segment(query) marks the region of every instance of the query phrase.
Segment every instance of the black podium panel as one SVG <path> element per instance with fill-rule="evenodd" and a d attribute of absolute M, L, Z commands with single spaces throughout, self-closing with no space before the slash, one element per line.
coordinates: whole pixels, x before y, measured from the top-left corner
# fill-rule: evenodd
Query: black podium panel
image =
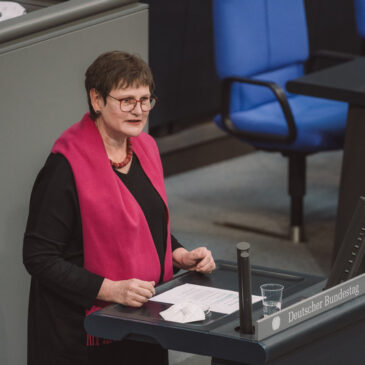
<path fill-rule="evenodd" d="M 298 325 L 273 336 L 260 341 L 256 340 L 254 335 L 242 335 L 237 330 L 239 323 L 238 312 L 227 315 L 214 313 L 204 321 L 187 324 L 182 324 L 164 321 L 158 313 L 171 305 L 155 302 L 148 302 L 142 308 L 136 309 L 115 304 L 107 307 L 87 317 L 85 321 L 85 327 L 88 333 L 97 336 L 114 340 L 120 340 L 127 337 L 135 340 L 160 343 L 165 348 L 211 356 L 214 364 L 284 364 L 295 360 L 297 365 L 303 363 L 296 358 L 297 350 L 324 338 L 330 338 L 329 333 L 341 333 L 342 328 L 359 322 L 359 317 L 365 317 L 365 303 L 361 296 L 357 300 L 306 321 Z M 252 282 L 253 294 L 259 295 L 259 285 L 267 282 L 284 284 L 283 303 L 283 308 L 321 291 L 326 281 L 321 277 L 261 267 L 253 266 L 252 271 Z M 237 269 L 235 264 L 229 262 L 217 261 L 217 268 L 210 276 L 197 273 L 185 273 L 156 288 L 156 293 L 159 294 L 178 285 L 188 283 L 238 291 Z M 253 307 L 253 317 L 254 321 L 262 316 L 262 303 L 255 303 Z M 342 336 L 338 335 L 339 341 L 343 341 Z M 311 353 L 311 347 L 307 350 Z"/>
<path fill-rule="evenodd" d="M 252 269 L 252 286 L 254 295 L 260 295 L 260 285 L 268 282 L 272 283 L 276 283 L 284 285 L 283 300 L 283 307 L 293 303 L 292 296 L 317 283 L 323 281 L 322 277 L 294 273 L 254 266 Z M 229 290 L 238 291 L 238 287 L 237 266 L 231 262 L 217 261 L 217 268 L 212 274 L 208 275 L 193 272 L 189 272 L 181 275 L 168 282 L 164 283 L 156 288 L 156 294 L 162 293 L 179 285 L 187 283 Z M 119 318 L 164 324 L 169 323 L 163 320 L 159 315 L 160 312 L 171 306 L 171 304 L 156 302 L 148 302 L 141 308 L 137 309 L 116 304 L 103 309 L 100 314 Z M 231 314 L 222 314 L 213 312 L 205 321 L 179 325 L 175 322 L 173 325 L 191 329 L 210 330 L 224 323 L 229 322 L 238 318 L 239 313 L 238 311 Z M 253 319 L 256 320 L 262 316 L 262 302 L 253 304 Z"/>
<path fill-rule="evenodd" d="M 349 103 L 349 108 L 346 127 L 339 195 L 335 232 L 335 239 L 333 253 L 333 263 L 335 260 L 339 249 L 345 236 L 346 232 L 360 196 L 365 196 L 365 175 L 363 172 L 363 158 L 365 151 L 365 57 L 361 57 L 353 60 L 333 67 L 308 74 L 298 79 L 289 81 L 286 85 L 287 90 L 292 93 L 337 100 Z"/>

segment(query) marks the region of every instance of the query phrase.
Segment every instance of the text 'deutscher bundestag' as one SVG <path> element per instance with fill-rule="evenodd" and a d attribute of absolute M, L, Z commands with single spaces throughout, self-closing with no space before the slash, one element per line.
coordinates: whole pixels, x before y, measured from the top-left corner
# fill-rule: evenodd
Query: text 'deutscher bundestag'
<path fill-rule="evenodd" d="M 365 293 L 365 274 L 363 274 L 354 278 L 317 294 L 299 302 L 269 316 L 257 321 L 255 327 L 256 340 L 260 340 L 273 335 L 295 325 L 331 309 L 353 299 L 357 298 Z"/>

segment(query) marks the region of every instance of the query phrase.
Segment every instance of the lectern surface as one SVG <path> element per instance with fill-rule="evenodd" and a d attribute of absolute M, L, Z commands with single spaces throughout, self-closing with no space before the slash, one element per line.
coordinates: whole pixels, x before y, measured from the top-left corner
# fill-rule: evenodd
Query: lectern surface
<path fill-rule="evenodd" d="M 252 268 L 252 286 L 254 295 L 260 295 L 260 285 L 266 283 L 278 283 L 284 285 L 283 301 L 284 305 L 288 304 L 292 304 L 292 300 L 288 301 L 295 293 L 301 292 L 305 289 L 323 280 L 322 277 L 307 275 L 255 266 Z M 162 293 L 174 287 L 187 283 L 230 290 L 238 291 L 237 269 L 236 265 L 228 262 L 218 261 L 216 270 L 210 275 L 189 272 L 176 277 L 172 280 L 157 287 L 156 294 Z M 99 313 L 102 315 L 110 315 L 118 317 L 149 322 L 168 324 L 159 315 L 160 312 L 171 306 L 171 304 L 156 302 L 148 302 L 141 309 L 136 309 L 119 305 L 113 305 L 104 309 Z M 238 318 L 238 311 L 231 314 L 222 314 L 213 312 L 205 321 L 180 325 L 185 328 L 210 330 L 216 327 L 220 324 L 225 323 Z M 262 315 L 262 302 L 253 304 L 254 320 L 259 319 Z M 174 322 L 174 326 L 179 325 Z"/>
<path fill-rule="evenodd" d="M 236 329 L 239 325 L 238 311 L 228 315 L 214 313 L 204 321 L 187 324 L 182 324 L 164 321 L 158 314 L 171 305 L 155 302 L 147 302 L 140 310 L 117 305 L 111 305 L 87 317 L 85 321 L 85 328 L 91 335 L 117 340 L 127 337 L 143 341 L 156 341 L 166 348 L 211 356 L 215 358 L 241 362 L 243 358 L 246 364 L 265 364 L 269 358 L 271 348 L 277 352 L 278 341 L 256 341 L 254 335 L 242 335 Z M 301 299 L 312 295 L 321 290 L 325 283 L 324 278 L 312 275 L 295 273 L 281 270 L 252 266 L 252 282 L 253 294 L 259 295 L 259 286 L 267 282 L 283 284 L 285 288 L 283 295 L 283 307 L 288 306 Z M 176 277 L 172 280 L 157 287 L 157 294 L 161 293 L 178 285 L 188 283 L 238 291 L 237 268 L 235 264 L 218 260 L 216 269 L 210 276 L 197 273 L 186 273 Z M 259 319 L 262 315 L 262 303 L 255 303 L 253 307 L 253 321 Z M 290 344 L 284 330 L 280 337 L 280 342 L 288 342 L 287 350 L 296 344 Z"/>

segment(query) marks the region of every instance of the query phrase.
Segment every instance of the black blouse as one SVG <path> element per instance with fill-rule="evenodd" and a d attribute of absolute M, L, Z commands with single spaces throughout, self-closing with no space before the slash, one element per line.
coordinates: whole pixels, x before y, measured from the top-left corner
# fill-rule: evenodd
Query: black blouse
<path fill-rule="evenodd" d="M 167 212 L 163 201 L 144 172 L 136 155 L 132 160 L 130 169 L 127 175 L 114 170 L 129 190 L 140 205 L 148 223 L 156 248 L 160 260 L 161 268 L 160 282 L 162 281 L 164 270 L 164 261 L 166 244 L 167 226 Z M 172 250 L 173 250 L 181 246 L 173 235 L 171 235 L 171 240 Z"/>
<path fill-rule="evenodd" d="M 57 364 L 82 364 L 86 359 L 86 334 L 83 328 L 84 310 L 91 307 L 95 300 L 104 278 L 90 272 L 83 268 L 83 247 L 81 215 L 73 173 L 68 161 L 60 154 L 50 154 L 35 182 L 30 200 L 29 215 L 24 239 L 23 254 L 24 265 L 32 276 L 29 305 L 28 328 L 28 365 Z M 131 167 L 127 175 L 116 172 L 140 205 L 149 225 L 163 270 L 167 227 L 166 222 L 166 211 L 163 201 L 146 176 L 136 156 L 134 156 Z M 183 246 L 171 235 L 172 250 Z"/>

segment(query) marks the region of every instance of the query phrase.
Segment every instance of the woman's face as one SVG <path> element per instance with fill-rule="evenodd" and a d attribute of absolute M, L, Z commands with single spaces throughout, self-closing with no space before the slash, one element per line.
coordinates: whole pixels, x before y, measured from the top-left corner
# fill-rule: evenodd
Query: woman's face
<path fill-rule="evenodd" d="M 127 99 L 127 101 L 131 99 L 141 100 L 142 99 L 151 97 L 149 86 L 142 86 L 138 87 L 132 87 L 121 89 L 115 89 L 111 90 L 105 104 L 103 99 L 94 88 L 90 92 L 91 100 L 95 111 L 100 110 L 100 115 L 96 121 L 97 125 L 110 137 L 115 139 L 119 139 L 127 137 L 134 137 L 140 134 L 146 124 L 149 113 L 149 111 L 143 111 L 141 107 L 141 103 L 137 102 L 134 108 L 130 111 L 123 111 L 121 108 L 121 102 L 115 99 Z"/>

